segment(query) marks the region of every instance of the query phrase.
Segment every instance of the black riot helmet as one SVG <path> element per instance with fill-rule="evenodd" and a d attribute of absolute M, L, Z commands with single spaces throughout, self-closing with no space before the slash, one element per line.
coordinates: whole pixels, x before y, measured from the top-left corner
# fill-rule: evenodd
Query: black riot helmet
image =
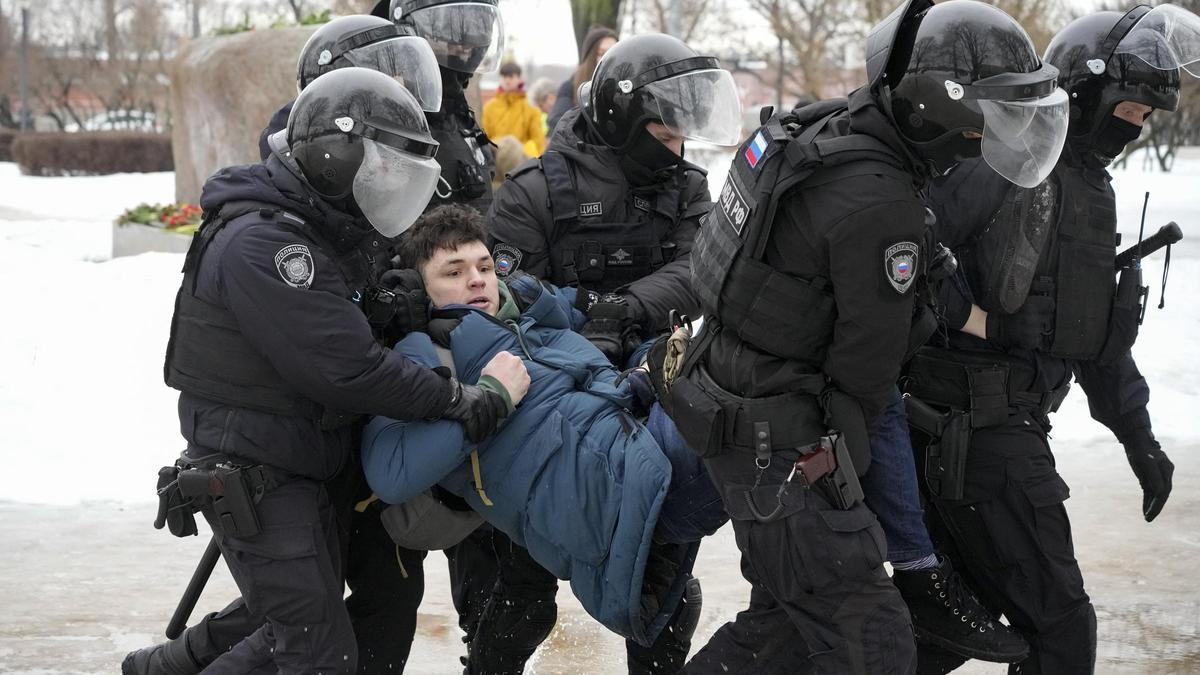
<path fill-rule="evenodd" d="M 379 0 L 371 12 L 375 16 L 385 18 L 395 23 L 402 33 L 423 37 L 430 42 L 440 66 L 463 73 L 481 73 L 495 71 L 505 48 L 504 27 L 497 0 Z"/>
<path fill-rule="evenodd" d="M 736 86 L 730 73 L 720 68 L 717 58 L 700 55 L 677 38 L 665 34 L 651 33 L 632 37 L 618 42 L 600 60 L 590 82 L 581 86 L 580 95 L 584 115 L 606 144 L 619 150 L 625 150 L 632 144 L 647 121 L 659 121 L 684 138 L 734 146 L 740 140 L 741 108 Z"/>
<path fill-rule="evenodd" d="M 939 175 L 964 159 L 982 154 L 989 165 L 1012 182 L 1029 188 L 1041 182 L 1055 165 L 1065 139 L 1067 123 L 1067 94 L 1057 87 L 1057 68 L 1041 62 L 1030 37 L 1014 19 L 994 6 L 971 0 L 954 0 L 934 5 L 928 0 L 910 0 L 872 30 L 867 42 L 867 66 L 869 85 L 877 101 L 892 120 L 903 139 Z"/>
<path fill-rule="evenodd" d="M 1095 154 L 1106 165 L 1123 149 L 1124 142 L 1106 143 L 1111 126 L 1123 124 L 1114 120 L 1113 111 L 1121 101 L 1131 101 L 1170 112 L 1178 108 L 1181 70 L 1200 77 L 1200 17 L 1167 3 L 1153 8 L 1141 4 L 1125 13 L 1106 11 L 1084 16 L 1070 23 L 1054 37 L 1047 49 L 1044 59 L 1061 70 L 1060 82 L 1070 97 L 1069 141 L 1082 152 Z"/>
<path fill-rule="evenodd" d="M 297 70 L 297 90 L 301 91 L 319 76 L 336 69 L 353 66 L 369 68 L 394 77 L 410 91 L 427 112 L 437 112 L 442 102 L 441 81 L 433 51 L 424 39 L 414 36 L 403 36 L 391 21 L 367 15 L 351 15 L 336 18 L 321 26 L 312 34 L 300 52 Z"/>
<path fill-rule="evenodd" d="M 300 93 L 290 114 L 286 131 L 290 157 L 297 163 L 306 182 L 322 197 L 333 202 L 352 201 L 375 229 L 389 238 L 400 234 L 413 224 L 432 196 L 441 170 L 434 158 L 438 145 L 431 135 L 425 115 L 413 95 L 391 77 L 371 69 L 353 67 L 334 70 L 317 78 Z"/>

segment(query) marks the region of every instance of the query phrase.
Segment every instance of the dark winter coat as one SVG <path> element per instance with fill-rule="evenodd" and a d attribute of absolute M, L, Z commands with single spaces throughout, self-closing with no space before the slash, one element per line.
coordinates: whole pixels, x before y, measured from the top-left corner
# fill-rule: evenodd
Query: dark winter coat
<path fill-rule="evenodd" d="M 203 188 L 201 205 L 207 214 L 216 214 L 226 205 L 244 214 L 229 221 L 214 237 L 199 262 L 194 293 L 201 301 L 229 310 L 246 340 L 293 391 L 327 408 L 365 414 L 383 414 L 399 418 L 426 418 L 440 414 L 449 403 L 450 387 L 445 379 L 378 345 L 356 300 L 369 275 L 369 261 L 357 246 L 372 228 L 318 197 L 274 155 L 262 164 L 231 167 L 212 175 Z M 249 408 L 225 405 L 185 392 L 179 400 L 180 428 L 190 448 L 222 453 L 315 479 L 328 479 L 344 464 L 359 435 L 355 424 L 324 431 L 315 420 L 277 415 Z M 288 280 L 279 264 L 283 251 L 300 251 L 307 257 L 308 277 Z M 305 222 L 278 216 L 281 210 Z"/>
<path fill-rule="evenodd" d="M 569 112 L 553 133 L 547 150 L 562 153 L 569 162 L 579 200 L 599 204 L 597 221 L 622 223 L 653 219 L 666 221 L 666 243 L 674 249 L 674 258 L 652 273 L 628 285 L 622 292 L 628 297 L 641 326 L 652 334 L 665 330 L 670 309 L 696 316 L 699 307 L 690 289 L 690 254 L 700 218 L 707 213 L 712 204 L 704 171 L 684 162 L 686 169 L 662 186 L 634 189 L 625 178 L 617 152 L 602 143 L 592 141 L 578 110 Z M 551 249 L 564 233 L 555 231 L 554 217 L 549 206 L 549 190 L 541 161 L 532 159 L 511 172 L 497 193 L 488 219 L 494 246 L 510 247 L 520 252 L 512 271 L 520 270 L 564 287 L 570 280 L 557 278 L 551 266 Z"/>

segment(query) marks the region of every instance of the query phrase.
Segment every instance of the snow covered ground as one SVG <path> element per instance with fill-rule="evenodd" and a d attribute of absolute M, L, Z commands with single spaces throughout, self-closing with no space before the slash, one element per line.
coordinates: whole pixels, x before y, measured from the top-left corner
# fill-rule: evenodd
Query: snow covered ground
<path fill-rule="evenodd" d="M 110 260 L 111 219 L 140 201 L 167 202 L 173 198 L 172 174 L 47 179 L 20 176 L 13 164 L 0 163 L 0 467 L 0 673 L 113 673 L 125 651 L 157 640 L 205 542 L 200 537 L 182 541 L 152 529 L 154 473 L 180 450 L 173 392 L 162 384 L 162 362 L 182 255 L 160 253 Z M 1152 191 L 1147 231 L 1173 219 L 1194 236 L 1174 251 L 1166 311 L 1150 310 L 1135 353 L 1154 390 L 1151 408 L 1159 438 L 1177 465 L 1174 494 L 1159 520 L 1149 526 L 1140 519 L 1140 494 L 1118 444 L 1087 415 L 1086 402 L 1076 392 L 1058 415 L 1053 437 L 1061 471 L 1074 490 L 1068 507 L 1075 523 L 1077 552 L 1100 617 L 1100 673 L 1200 673 L 1200 586 L 1195 577 L 1200 554 L 1200 361 L 1200 161 L 1169 174 L 1121 172 L 1116 179 L 1121 226 L 1127 244 L 1135 241 L 1143 191 Z M 532 673 L 624 673 L 621 642 L 588 619 L 566 591 L 562 591 L 559 627 L 535 658 Z M 427 589 L 410 673 L 455 673 L 460 649 L 442 556 L 434 553 L 427 562 Z M 706 594 L 697 645 L 745 605 L 749 588 L 740 577 L 732 535 L 727 527 L 704 546 L 697 570 Z M 198 609 L 214 611 L 236 592 L 221 566 Z M 1152 305 L 1157 305 L 1161 254 L 1146 263 Z M 996 673 L 1004 668 L 976 665 L 959 672 Z M 720 188 L 724 166 L 712 175 L 713 190 Z"/>

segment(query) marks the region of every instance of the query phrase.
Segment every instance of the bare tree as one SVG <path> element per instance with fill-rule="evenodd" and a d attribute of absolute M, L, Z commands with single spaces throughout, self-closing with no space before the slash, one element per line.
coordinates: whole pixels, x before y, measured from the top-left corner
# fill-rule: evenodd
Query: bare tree
<path fill-rule="evenodd" d="M 678 11 L 681 18 L 680 37 L 685 42 L 691 40 L 696 33 L 697 28 L 703 24 L 703 20 L 708 17 L 715 3 L 710 0 L 649 0 L 649 6 L 645 10 L 648 14 L 650 30 L 665 33 L 669 33 L 672 5 L 677 2 L 681 5 Z"/>
<path fill-rule="evenodd" d="M 795 70 L 802 82 L 804 90 L 811 96 L 819 99 L 839 66 L 830 55 L 838 52 L 846 39 L 854 35 L 858 10 L 853 3 L 842 0 L 750 0 L 751 7 L 767 20 L 772 30 L 790 49 L 795 59 Z"/>

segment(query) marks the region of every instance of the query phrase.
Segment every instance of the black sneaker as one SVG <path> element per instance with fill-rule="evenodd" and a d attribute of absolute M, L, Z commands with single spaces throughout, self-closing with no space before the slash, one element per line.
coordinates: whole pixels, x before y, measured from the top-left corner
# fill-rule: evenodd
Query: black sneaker
<path fill-rule="evenodd" d="M 960 576 L 953 569 L 949 559 L 941 557 L 938 567 L 919 570 L 894 572 L 893 581 L 910 610 L 916 638 L 920 642 L 936 645 L 967 658 L 1000 663 L 1016 663 L 1028 657 L 1029 647 L 1023 637 L 1009 627 L 992 618 Z"/>

